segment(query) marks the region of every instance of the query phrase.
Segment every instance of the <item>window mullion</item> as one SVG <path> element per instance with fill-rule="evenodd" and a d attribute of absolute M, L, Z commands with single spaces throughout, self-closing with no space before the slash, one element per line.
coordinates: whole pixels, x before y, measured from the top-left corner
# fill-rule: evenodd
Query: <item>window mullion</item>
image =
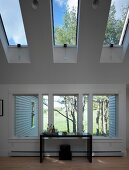
<path fill-rule="evenodd" d="M 92 94 L 89 94 L 88 101 L 88 132 L 92 134 L 93 130 L 93 110 L 92 112 L 93 108 L 93 103 L 92 98 L 93 98 Z"/>
<path fill-rule="evenodd" d="M 52 124 L 53 126 L 54 122 L 54 99 L 53 94 L 49 94 L 48 99 L 48 124 L 51 125 Z"/>
<path fill-rule="evenodd" d="M 43 130 L 43 120 L 42 122 L 43 118 L 43 109 L 42 98 L 42 94 L 39 94 L 39 100 L 38 111 L 39 115 L 38 115 L 39 129 L 39 134 L 41 134 Z"/>
<path fill-rule="evenodd" d="M 79 94 L 78 99 L 78 108 L 77 121 L 78 119 L 77 124 L 77 132 L 82 132 L 83 128 L 82 130 L 83 115 L 83 106 L 82 99 L 83 95 L 81 94 Z"/>

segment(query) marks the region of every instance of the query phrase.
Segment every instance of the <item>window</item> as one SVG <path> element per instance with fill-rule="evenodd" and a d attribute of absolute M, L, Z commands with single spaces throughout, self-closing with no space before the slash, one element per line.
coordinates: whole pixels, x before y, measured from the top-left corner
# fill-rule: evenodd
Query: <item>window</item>
<path fill-rule="evenodd" d="M 38 116 L 38 95 L 14 95 L 15 107 L 15 126 L 14 133 L 15 131 L 15 136 L 20 137 L 27 137 L 38 136 L 38 131 L 47 131 L 48 126 L 54 127 L 57 132 L 65 132 L 70 133 L 83 132 L 88 133 L 86 132 L 91 132 L 93 136 L 108 137 L 116 137 L 120 134 L 118 127 L 119 118 L 118 105 L 119 107 L 118 98 L 118 94 L 85 94 L 79 93 L 81 94 L 58 94 L 48 95 L 44 94 L 42 97 L 42 104 L 43 108 L 42 111 L 43 115 Z M 82 96 L 81 100 L 78 100 L 78 95 Z M 38 125 L 43 125 L 41 129 Z M 77 107 L 80 102 L 80 108 Z M 43 118 L 40 121 L 39 118 Z M 38 123 L 39 120 L 39 124 Z"/>
<path fill-rule="evenodd" d="M 43 95 L 43 129 L 44 131 L 47 130 L 48 124 L 48 95 Z"/>
<path fill-rule="evenodd" d="M 27 42 L 24 28 L 21 12 L 19 2 L 19 0 L 0 0 L 0 12 L 2 19 L 3 23 L 7 38 L 9 45 L 15 45 L 19 44 L 23 45 L 27 45 Z"/>
<path fill-rule="evenodd" d="M 38 97 L 33 95 L 16 95 L 15 97 L 14 95 L 15 101 L 15 136 L 20 137 L 25 137 L 38 136 Z"/>
<path fill-rule="evenodd" d="M 32 105 L 32 111 L 31 122 L 31 126 L 32 128 L 35 127 L 35 102 L 33 100 Z"/>
<path fill-rule="evenodd" d="M 78 0 L 73 0 L 75 1 L 69 0 L 60 0 L 62 1 L 56 0 L 52 0 L 53 14 L 53 31 L 54 41 L 54 45 L 61 45 L 67 44 L 69 46 L 76 46 L 77 44 L 77 34 L 78 16 Z"/>
<path fill-rule="evenodd" d="M 88 132 L 88 95 L 84 95 L 83 98 L 83 129 L 82 127 L 83 132 Z"/>
<path fill-rule="evenodd" d="M 123 40 L 124 36 L 126 30 L 125 25 L 127 26 L 127 22 L 126 18 L 128 10 L 129 4 L 129 0 L 112 0 L 110 8 L 108 20 L 105 34 L 104 45 L 108 45 L 112 44 L 117 45 L 121 45 Z"/>
<path fill-rule="evenodd" d="M 104 136 L 115 137 L 117 134 L 117 123 L 116 125 L 117 119 L 116 117 L 117 113 L 117 100 L 118 96 L 116 95 L 94 95 L 93 98 L 93 135 L 98 136 Z"/>
<path fill-rule="evenodd" d="M 76 133 L 77 131 L 77 95 L 54 95 L 54 124 L 55 128 L 59 131 L 71 132 L 72 134 L 73 132 Z"/>

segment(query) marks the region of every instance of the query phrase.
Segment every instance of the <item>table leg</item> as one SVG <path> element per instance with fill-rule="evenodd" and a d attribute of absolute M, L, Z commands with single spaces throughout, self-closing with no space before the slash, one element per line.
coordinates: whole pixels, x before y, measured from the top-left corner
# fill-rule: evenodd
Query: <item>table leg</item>
<path fill-rule="evenodd" d="M 43 138 L 40 134 L 40 162 L 41 164 L 44 158 L 44 136 Z"/>
<path fill-rule="evenodd" d="M 42 136 L 40 134 L 40 164 L 42 161 Z"/>
<path fill-rule="evenodd" d="M 90 160 L 88 161 L 92 163 L 92 136 L 90 136 L 89 138 L 88 136 L 87 143 L 87 159 Z"/>

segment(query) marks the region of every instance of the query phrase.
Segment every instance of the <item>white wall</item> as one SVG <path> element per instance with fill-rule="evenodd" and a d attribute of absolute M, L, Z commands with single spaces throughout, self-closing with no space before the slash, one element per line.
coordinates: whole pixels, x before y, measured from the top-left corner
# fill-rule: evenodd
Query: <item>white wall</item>
<path fill-rule="evenodd" d="M 126 135 L 127 137 L 126 138 L 127 148 L 129 148 L 129 86 L 128 84 L 126 91 L 126 110 L 127 114 L 126 121 L 127 126 L 126 127 L 127 131 L 126 129 Z"/>
<path fill-rule="evenodd" d="M 8 155 L 8 127 L 9 129 L 8 122 L 8 107 L 9 109 L 8 104 L 8 93 L 7 88 L 4 88 L 4 86 L 0 86 L 0 99 L 3 99 L 4 101 L 4 116 L 0 117 L 0 155 L 4 156 Z"/>
<path fill-rule="evenodd" d="M 13 115 L 13 107 L 12 94 L 23 94 L 21 93 L 28 94 L 38 94 L 40 99 L 42 98 L 42 94 L 47 94 L 52 95 L 53 93 L 58 94 L 69 93 L 83 95 L 81 94 L 86 94 L 91 93 L 89 94 L 100 93 L 107 93 L 109 94 L 114 93 L 118 93 L 119 95 L 119 134 L 118 138 L 94 138 L 93 141 L 93 150 L 96 151 L 120 151 L 125 154 L 126 152 L 126 97 L 126 86 L 123 84 L 104 84 L 69 84 L 45 84 L 47 85 L 39 84 L 18 85 L 12 84 L 3 84 L 5 85 L 0 85 L 0 98 L 4 100 L 4 116 L 0 118 L 0 155 L 7 155 L 12 151 L 39 151 L 39 137 L 37 138 L 16 138 L 13 134 L 13 125 L 14 127 L 13 120 L 14 120 Z M 40 101 L 39 106 L 39 120 L 42 116 L 42 104 Z M 54 149 L 49 140 L 46 146 L 46 147 L 52 150 Z M 59 141 L 54 140 L 54 148 L 56 145 L 56 149 L 58 149 L 58 145 Z M 71 141 L 73 145 L 73 149 L 76 148 L 76 141 Z M 40 123 L 39 126 L 39 133 L 42 132 L 42 128 L 41 130 L 42 125 Z M 80 146 L 79 145 L 78 150 L 82 144 L 80 143 L 79 142 Z"/>

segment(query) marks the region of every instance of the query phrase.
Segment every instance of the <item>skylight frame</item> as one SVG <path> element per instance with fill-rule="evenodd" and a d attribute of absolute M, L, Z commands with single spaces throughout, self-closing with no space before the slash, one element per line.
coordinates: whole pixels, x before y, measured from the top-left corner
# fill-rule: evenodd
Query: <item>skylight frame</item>
<path fill-rule="evenodd" d="M 4 33 L 6 40 L 6 41 L 9 47 L 9 42 L 7 36 L 4 25 L 1 14 L 0 15 L 0 21 L 2 25 Z"/>
<path fill-rule="evenodd" d="M 121 35 L 119 42 L 119 46 L 122 46 L 123 44 L 126 32 L 129 25 L 129 7 L 127 13 L 125 20 L 125 21 Z"/>
<path fill-rule="evenodd" d="M 17 0 L 18 2 L 19 8 L 20 10 L 18 12 L 20 15 L 22 23 L 21 23 L 23 27 L 23 36 L 24 34 L 23 39 L 25 39 L 25 42 L 24 40 L 25 43 L 21 43 L 21 41 L 20 41 L 16 43 L 14 38 L 13 37 L 15 36 L 8 36 L 8 33 L 7 33 L 9 29 L 7 28 L 6 30 L 6 27 L 4 23 L 4 20 L 2 16 L 2 12 L 0 15 L 0 21 L 2 25 L 5 37 L 7 41 L 6 41 L 8 46 L 11 47 L 18 47 L 18 45 L 21 45 L 23 47 L 27 47 L 28 45 L 26 34 L 26 33 L 23 20 L 21 9 L 19 0 Z M 14 42 L 15 43 L 9 43 L 12 41 L 10 39 L 12 38 Z M 18 35 L 17 33 L 16 36 Z"/>
<path fill-rule="evenodd" d="M 123 21 L 124 21 L 123 27 L 121 31 L 120 38 L 119 36 L 118 43 L 117 44 L 112 41 L 109 43 L 105 43 L 105 45 L 103 40 L 103 46 L 105 47 L 109 46 L 108 47 L 112 44 L 114 45 L 112 46 L 118 47 L 122 47 L 123 45 L 125 36 L 129 23 L 129 2 L 127 2 L 128 4 L 125 4 L 128 6 L 124 6 L 122 7 L 127 7 L 127 11 L 125 17 Z M 116 3 L 117 0 L 111 0 L 111 1 L 109 12 L 110 15 L 111 6 L 114 4 L 112 3 Z M 117 11 L 118 9 L 116 11 L 116 6 L 119 6 L 115 4 L 116 15 L 119 15 Z M 107 30 L 107 27 L 109 19 L 109 14 L 108 17 L 106 28 Z M 106 36 L 106 31 L 105 29 L 105 32 L 104 41 Z M 117 17 L 114 18 L 117 20 Z M 122 19 L 122 17 L 119 18 Z"/>
<path fill-rule="evenodd" d="M 54 29 L 55 28 L 54 25 L 54 12 L 53 1 L 55 0 L 51 0 L 51 10 L 52 24 L 52 31 L 53 45 L 55 47 L 64 47 L 64 44 L 57 45 L 55 42 L 55 38 Z M 78 43 L 78 39 L 79 27 L 79 22 L 80 8 L 80 2 L 81 1 L 77 0 L 78 1 L 77 12 L 77 17 L 76 32 L 76 44 L 74 45 L 68 45 L 66 42 L 67 46 L 68 47 L 77 47 Z"/>

